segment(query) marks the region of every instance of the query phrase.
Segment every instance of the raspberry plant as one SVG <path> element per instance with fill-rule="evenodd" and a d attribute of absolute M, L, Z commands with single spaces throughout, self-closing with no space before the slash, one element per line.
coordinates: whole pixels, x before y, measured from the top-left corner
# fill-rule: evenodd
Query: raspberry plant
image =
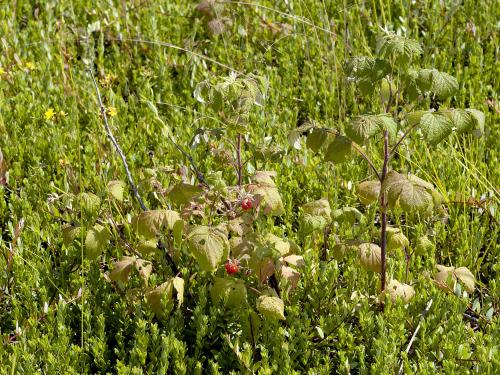
<path fill-rule="evenodd" d="M 307 123 L 293 130 L 288 137 L 290 144 L 300 149 L 300 135 L 307 135 L 307 146 L 315 152 L 323 151 L 325 161 L 338 164 L 350 161 L 356 152 L 367 162 L 373 174 L 369 180 L 360 183 L 357 190 L 361 203 L 368 206 L 374 204 L 378 206 L 380 228 L 379 243 L 361 243 L 355 238 L 350 241 L 336 244 L 335 255 L 339 260 L 349 247 L 358 250 L 361 264 L 369 270 L 380 273 L 382 293 L 387 289 L 392 296 L 401 296 L 407 300 L 414 295 L 413 287 L 395 280 L 387 281 L 387 250 L 404 249 L 408 260 L 409 241 L 400 228 L 389 226 L 390 216 L 406 215 L 406 219 L 415 220 L 430 218 L 435 210 L 439 208 L 443 198 L 432 184 L 418 177 L 410 171 L 398 172 L 392 166 L 400 148 L 411 135 L 421 136 L 429 146 L 437 145 L 453 132 L 458 134 L 473 130 L 479 135 L 484 131 L 484 114 L 476 109 L 445 108 L 459 88 L 456 78 L 435 69 L 420 69 L 414 65 L 423 51 L 417 41 L 392 33 L 385 33 L 378 38 L 376 57 L 356 56 L 345 63 L 346 80 L 355 84 L 365 102 L 366 114 L 343 118 L 339 122 L 343 124 L 344 134 L 338 129 L 326 128 L 314 123 Z M 347 222 L 353 225 L 362 215 L 356 208 L 347 207 L 331 214 L 328 201 L 322 200 L 306 204 L 303 208 L 303 226 L 307 232 L 314 230 L 324 230 L 332 219 L 340 223 Z M 466 268 L 463 275 L 458 277 L 470 293 L 474 287 L 473 276 Z M 416 247 L 423 254 L 433 245 L 425 234 L 417 239 Z M 436 274 L 437 284 L 447 289 L 446 278 L 458 279 L 448 273 Z M 368 151 L 380 153 L 381 166 L 377 167 Z M 411 143 L 405 146 L 411 149 Z"/>

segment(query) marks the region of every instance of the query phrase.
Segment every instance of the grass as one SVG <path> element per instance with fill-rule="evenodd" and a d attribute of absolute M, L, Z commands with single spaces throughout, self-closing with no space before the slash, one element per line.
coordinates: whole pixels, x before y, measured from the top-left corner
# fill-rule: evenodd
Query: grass
<path fill-rule="evenodd" d="M 83 0 L 34 3 L 23 0 L 0 5 L 0 147 L 5 163 L 7 184 L 0 188 L 0 335 L 0 373 L 263 373 L 396 373 L 401 359 L 406 373 L 495 373 L 498 368 L 498 212 L 500 177 L 499 168 L 499 9 L 493 1 L 426 2 L 343 1 L 225 2 L 217 17 L 229 19 L 226 32 L 213 37 L 192 2 L 178 1 L 91 2 Z M 105 199 L 108 180 L 126 180 L 121 161 L 107 139 L 88 67 L 95 69 L 105 107 L 117 109 L 109 122 L 149 208 L 165 208 L 170 203 L 149 184 L 152 169 L 163 188 L 177 182 L 190 163 L 166 137 L 146 102 L 153 101 L 179 145 L 188 150 L 203 173 L 220 170 L 228 184 L 236 184 L 235 172 L 217 162 L 206 143 L 188 148 L 198 128 L 218 128 L 217 116 L 192 97 L 196 84 L 210 77 L 228 75 L 231 70 L 265 76 L 269 82 L 269 94 L 263 109 L 252 117 L 248 143 L 260 145 L 266 137 L 285 153 L 282 158 L 248 163 L 250 169 L 273 170 L 286 209 L 272 230 L 301 244 L 306 263 L 296 292 L 284 295 L 287 322 L 262 322 L 256 343 L 250 340 L 242 317 L 212 304 L 208 294 L 211 275 L 195 274 L 196 266 L 183 248 L 177 260 L 192 298 L 186 302 L 189 313 L 176 309 L 167 320 L 157 320 L 141 300 L 105 280 L 113 261 L 129 251 L 116 240 L 97 263 L 84 259 L 83 239 L 70 245 L 63 244 L 61 218 L 82 221 L 84 214 L 72 203 L 71 194 L 86 191 Z M 373 108 L 342 75 L 345 58 L 361 54 L 372 54 L 380 28 L 399 31 L 419 41 L 425 50 L 420 65 L 445 71 L 459 79 L 460 89 L 450 105 L 480 109 L 486 114 L 486 136 L 454 135 L 433 151 L 417 137 L 410 139 L 394 166 L 431 181 L 451 203 L 446 206 L 447 220 L 434 222 L 430 231 L 437 248 L 432 256 L 412 259 L 411 276 L 418 295 L 409 305 L 393 304 L 380 313 L 369 298 L 377 292 L 377 277 L 361 272 L 352 256 L 344 262 L 318 262 L 321 240 L 300 237 L 297 231 L 298 206 L 326 196 L 333 209 L 348 206 L 361 208 L 351 187 L 370 176 L 370 169 L 358 159 L 332 167 L 308 150 L 295 151 L 287 145 L 286 133 L 309 119 L 343 130 L 343 120 Z M 435 264 L 466 266 L 476 275 L 477 291 L 467 299 L 445 294 L 429 284 L 420 274 Z M 123 205 L 107 203 L 99 220 L 123 222 L 141 210 L 129 193 Z M 404 351 L 430 298 L 435 301 L 409 353 Z M 163 282 L 170 271 L 159 264 L 150 285 Z M 404 267 L 390 259 L 389 273 L 403 279 Z M 422 234 L 423 226 L 409 224 L 404 230 L 409 238 Z M 374 240 L 377 234 L 365 231 L 362 240 Z M 342 226 L 338 235 L 348 235 L 352 229 Z M 243 156 L 251 156 L 251 147 L 246 147 Z M 364 213 L 375 218 L 374 210 Z"/>

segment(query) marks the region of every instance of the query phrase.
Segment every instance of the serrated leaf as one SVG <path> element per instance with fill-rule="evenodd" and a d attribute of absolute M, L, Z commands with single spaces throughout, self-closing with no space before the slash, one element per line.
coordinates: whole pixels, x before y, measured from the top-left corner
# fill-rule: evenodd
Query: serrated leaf
<path fill-rule="evenodd" d="M 382 56 L 388 58 L 395 57 L 398 62 L 402 64 L 406 64 L 420 55 L 423 51 L 418 41 L 398 35 L 392 32 L 379 36 L 377 39 L 378 53 Z"/>
<path fill-rule="evenodd" d="M 96 195 L 92 193 L 91 193 L 84 192 L 79 194 L 80 206 L 81 204 L 82 209 L 85 213 L 86 214 L 91 216 L 97 214 L 99 210 L 101 202 L 100 198 Z"/>
<path fill-rule="evenodd" d="M 350 156 L 352 148 L 352 141 L 348 138 L 344 136 L 338 136 L 334 137 L 336 138 L 329 144 L 324 157 L 325 161 L 330 162 L 337 164 L 345 162 L 351 160 Z"/>
<path fill-rule="evenodd" d="M 484 133 L 485 120 L 485 116 L 483 112 L 478 110 L 469 108 L 465 110 L 472 115 L 476 122 L 475 129 L 476 130 L 480 131 L 480 135 Z"/>
<path fill-rule="evenodd" d="M 306 123 L 290 131 L 287 136 L 288 144 L 289 142 L 290 146 L 296 149 L 301 149 L 302 147 L 300 141 L 300 139 L 303 133 L 306 133 L 311 129 L 315 127 L 315 123 Z"/>
<path fill-rule="evenodd" d="M 170 210 L 151 210 L 140 213 L 132 219 L 132 227 L 139 236 L 146 238 L 153 238 L 158 235 L 163 228 L 167 228 L 173 232 L 174 237 L 177 241 L 182 234 L 184 226 L 184 223 L 178 212 Z"/>
<path fill-rule="evenodd" d="M 108 194 L 115 199 L 121 202 L 124 198 L 124 191 L 126 184 L 122 181 L 118 180 L 114 180 L 109 182 L 107 186 L 108 190 Z"/>
<path fill-rule="evenodd" d="M 407 237 L 401 232 L 400 231 L 396 233 L 392 233 L 388 232 L 387 235 L 387 247 L 388 251 L 397 250 L 404 248 L 408 248 L 409 246 L 409 241 Z"/>
<path fill-rule="evenodd" d="M 346 74 L 349 80 L 356 82 L 362 93 L 366 95 L 373 92 L 375 84 L 384 77 L 391 72 L 391 67 L 388 61 L 381 59 L 375 59 L 364 56 L 357 56 L 347 61 L 347 62 L 344 68 Z"/>
<path fill-rule="evenodd" d="M 147 239 L 139 242 L 137 246 L 137 250 L 143 257 L 147 257 L 154 253 L 158 252 L 157 241 L 156 239 Z"/>
<path fill-rule="evenodd" d="M 166 317 L 172 310 L 174 306 L 173 293 L 173 284 L 172 280 L 169 280 L 164 283 L 151 290 L 147 291 L 145 294 L 146 300 L 148 305 L 158 318 L 162 318 Z"/>
<path fill-rule="evenodd" d="M 385 292 L 395 303 L 398 299 L 402 299 L 405 302 L 409 302 L 413 297 L 415 295 L 415 291 L 413 287 L 409 285 L 400 282 L 396 280 L 391 280 L 388 284 L 386 288 Z"/>
<path fill-rule="evenodd" d="M 337 209 L 333 211 L 332 216 L 334 220 L 339 223 L 346 223 L 350 225 L 354 225 L 357 221 L 358 222 L 362 221 L 364 217 L 362 213 L 357 209 L 353 207 L 342 207 L 341 209 Z"/>
<path fill-rule="evenodd" d="M 279 256 L 285 256 L 290 253 L 290 243 L 275 235 L 270 233 L 268 233 L 265 237 L 266 242 L 271 244 L 274 249 L 281 255 Z"/>
<path fill-rule="evenodd" d="M 331 210 L 329 202 L 327 199 L 321 199 L 316 201 L 308 202 L 302 206 L 302 211 L 307 214 L 314 216 L 320 216 L 325 218 L 329 223 L 331 220 Z"/>
<path fill-rule="evenodd" d="M 311 132 L 307 137 L 306 144 L 306 146 L 314 152 L 318 152 L 323 146 L 330 137 L 331 136 L 326 129 L 314 128 L 313 128 Z"/>
<path fill-rule="evenodd" d="M 89 229 L 86 235 L 85 244 L 85 254 L 86 258 L 93 260 L 100 256 L 106 247 L 109 241 L 110 237 L 110 233 L 108 229 L 98 224 L 96 224 L 93 228 Z"/>
<path fill-rule="evenodd" d="M 420 69 L 417 74 L 417 78 L 416 82 L 421 91 L 425 92 L 429 91 L 436 95 L 436 97 L 442 100 L 454 95 L 458 91 L 459 87 L 458 82 L 454 77 L 446 73 L 439 71 L 435 69 Z"/>
<path fill-rule="evenodd" d="M 429 255 L 435 248 L 435 246 L 432 241 L 431 242 L 427 236 L 422 236 L 417 239 L 416 248 L 415 246 L 416 254 L 419 255 L 423 256 L 425 255 Z"/>
<path fill-rule="evenodd" d="M 379 114 L 377 115 L 366 115 L 354 117 L 347 125 L 345 130 L 348 137 L 357 143 L 362 143 L 369 138 L 381 133 L 385 130 L 387 130 L 391 139 L 395 138 L 397 134 L 397 124 L 389 114 Z"/>
<path fill-rule="evenodd" d="M 357 194 L 362 204 L 367 205 L 378 202 L 379 197 L 380 193 L 380 189 L 381 185 L 379 180 L 372 180 L 370 181 L 366 181 L 359 183 L 358 190 Z"/>
<path fill-rule="evenodd" d="M 437 144 L 447 137 L 451 132 L 453 128 L 453 123 L 449 117 L 440 112 L 429 112 L 424 114 L 420 120 L 420 127 L 425 138 L 430 144 L 435 145 Z"/>
<path fill-rule="evenodd" d="M 454 270 L 454 273 L 457 278 L 464 286 L 467 291 L 467 292 L 472 293 L 474 292 L 475 284 L 475 279 L 473 274 L 465 267 L 459 267 Z"/>
<path fill-rule="evenodd" d="M 300 278 L 300 272 L 290 267 L 286 266 L 282 266 L 280 272 L 281 273 L 281 277 L 289 281 L 290 282 L 290 286 L 292 290 L 296 288 L 297 285 Z"/>
<path fill-rule="evenodd" d="M 292 254 L 283 258 L 283 261 L 287 263 L 296 267 L 301 267 L 305 266 L 305 262 L 302 256 Z"/>
<path fill-rule="evenodd" d="M 276 216 L 281 216 L 284 212 L 284 208 L 282 200 L 277 188 L 271 176 L 275 174 L 275 172 L 268 172 L 258 171 L 252 178 L 252 184 L 248 185 L 248 191 L 257 197 L 261 209 L 265 215 Z"/>
<path fill-rule="evenodd" d="M 388 203 L 390 207 L 394 207 L 398 205 L 405 211 L 417 211 L 426 212 L 433 204 L 433 200 L 430 187 L 433 186 L 411 174 L 409 178 L 394 171 L 389 171 L 384 181 L 383 189 L 387 194 Z"/>
<path fill-rule="evenodd" d="M 141 259 L 137 259 L 134 264 L 137 271 L 139 275 L 143 280 L 146 284 L 152 271 L 152 263 L 148 261 Z"/>
<path fill-rule="evenodd" d="M 329 222 L 322 216 L 315 216 L 308 214 L 304 214 L 300 216 L 300 231 L 303 236 L 310 234 L 316 231 L 322 231 L 326 226 Z"/>
<path fill-rule="evenodd" d="M 175 277 L 171 279 L 171 280 L 174 290 L 176 291 L 178 303 L 178 307 L 179 307 L 183 304 L 184 298 L 183 300 L 184 288 L 184 279 L 180 277 Z"/>
<path fill-rule="evenodd" d="M 179 183 L 172 187 L 168 193 L 168 196 L 172 203 L 178 206 L 180 206 L 188 203 L 203 192 L 203 189 L 197 186 L 192 185 L 184 183 Z"/>
<path fill-rule="evenodd" d="M 214 283 L 210 290 L 210 294 L 212 301 L 215 305 L 219 304 L 221 301 L 225 302 L 225 306 L 235 308 L 245 306 L 247 303 L 247 293 L 245 285 L 243 280 L 236 279 L 220 278 L 215 278 Z"/>
<path fill-rule="evenodd" d="M 283 300 L 277 297 L 263 295 L 258 298 L 257 303 L 257 309 L 266 319 L 275 320 L 285 320 L 284 311 L 284 305 Z"/>
<path fill-rule="evenodd" d="M 378 245 L 370 243 L 363 243 L 359 245 L 359 252 L 358 252 L 361 265 L 366 269 L 374 272 L 381 273 L 381 249 Z"/>
<path fill-rule="evenodd" d="M 459 109 L 453 109 L 442 112 L 449 117 L 452 122 L 458 133 L 462 133 L 468 131 L 473 130 L 476 124 L 474 117 L 470 113 L 465 110 Z"/>
<path fill-rule="evenodd" d="M 136 259 L 135 257 L 124 256 L 124 257 L 115 263 L 113 269 L 109 275 L 110 279 L 116 282 L 125 283 L 128 281 L 131 272 L 135 265 Z"/>
<path fill-rule="evenodd" d="M 65 224 L 62 228 L 63 244 L 66 246 L 70 245 L 77 237 L 81 232 L 81 227 L 79 226 L 75 226 L 71 224 Z"/>
<path fill-rule="evenodd" d="M 199 225 L 192 228 L 187 236 L 188 245 L 191 252 L 198 262 L 200 269 L 204 271 L 214 271 L 220 263 L 226 260 L 229 254 L 229 243 L 227 238 L 219 229 L 211 227 Z"/>

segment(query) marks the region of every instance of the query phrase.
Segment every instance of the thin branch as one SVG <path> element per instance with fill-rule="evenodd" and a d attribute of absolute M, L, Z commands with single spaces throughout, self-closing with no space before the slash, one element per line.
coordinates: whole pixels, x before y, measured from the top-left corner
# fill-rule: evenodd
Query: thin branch
<path fill-rule="evenodd" d="M 99 89 L 92 70 L 89 70 L 96 92 L 100 108 L 101 115 L 103 116 L 105 128 L 107 135 L 121 159 L 128 179 L 129 184 L 133 192 L 143 211 L 147 211 L 148 210 L 142 199 L 139 194 L 136 184 L 135 184 L 130 172 L 129 167 L 124 154 L 116 140 L 112 132 L 107 119 L 106 110 L 103 104 Z"/>
<path fill-rule="evenodd" d="M 365 154 L 359 145 L 354 142 L 352 142 L 352 146 L 356 151 L 361 156 L 365 159 L 376 175 L 379 180 L 380 180 L 381 176 L 371 159 Z M 327 132 L 337 136 L 341 134 L 338 131 L 326 128 L 320 128 Z"/>
<path fill-rule="evenodd" d="M 417 122 L 409 128 L 407 129 L 403 135 L 392 148 L 389 155 L 391 159 L 398 147 L 403 141 L 411 132 L 413 130 L 419 125 L 419 122 Z"/>
<path fill-rule="evenodd" d="M 381 176 L 374 164 L 368 156 L 362 151 L 361 147 L 354 142 L 352 142 L 352 146 L 368 163 L 376 175 L 379 180 L 380 180 Z"/>
<path fill-rule="evenodd" d="M 420 318 L 419 323 L 412 336 L 405 351 L 408 354 L 415 339 L 420 329 L 422 321 L 425 316 L 429 311 L 432 305 L 434 299 L 430 299 L 426 306 L 425 310 L 422 312 Z M 403 360 L 401 360 L 401 363 L 398 374 L 399 375 L 403 373 Z"/>

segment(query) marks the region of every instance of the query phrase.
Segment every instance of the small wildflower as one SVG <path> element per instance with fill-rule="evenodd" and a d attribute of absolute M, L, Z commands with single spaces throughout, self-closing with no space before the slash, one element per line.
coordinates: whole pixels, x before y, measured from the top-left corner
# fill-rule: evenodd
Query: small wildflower
<path fill-rule="evenodd" d="M 54 115 L 55 117 L 55 112 L 53 108 L 48 108 L 48 109 L 44 114 L 45 120 L 49 120 L 53 119 Z"/>
<path fill-rule="evenodd" d="M 59 163 L 61 167 L 64 167 L 68 164 L 66 160 L 64 159 L 59 159 Z"/>
<path fill-rule="evenodd" d="M 35 64 L 32 62 L 26 62 L 25 64 L 25 68 L 29 70 L 34 70 L 35 68 Z"/>
<path fill-rule="evenodd" d="M 67 115 L 67 113 L 61 110 L 59 113 L 59 117 L 62 118 L 66 117 Z"/>
<path fill-rule="evenodd" d="M 5 71 L 1 66 L 0 68 L 0 75 L 2 75 L 6 72 Z"/>
<path fill-rule="evenodd" d="M 107 114 L 111 117 L 113 117 L 117 115 L 117 109 L 115 107 L 111 106 L 107 108 Z"/>

